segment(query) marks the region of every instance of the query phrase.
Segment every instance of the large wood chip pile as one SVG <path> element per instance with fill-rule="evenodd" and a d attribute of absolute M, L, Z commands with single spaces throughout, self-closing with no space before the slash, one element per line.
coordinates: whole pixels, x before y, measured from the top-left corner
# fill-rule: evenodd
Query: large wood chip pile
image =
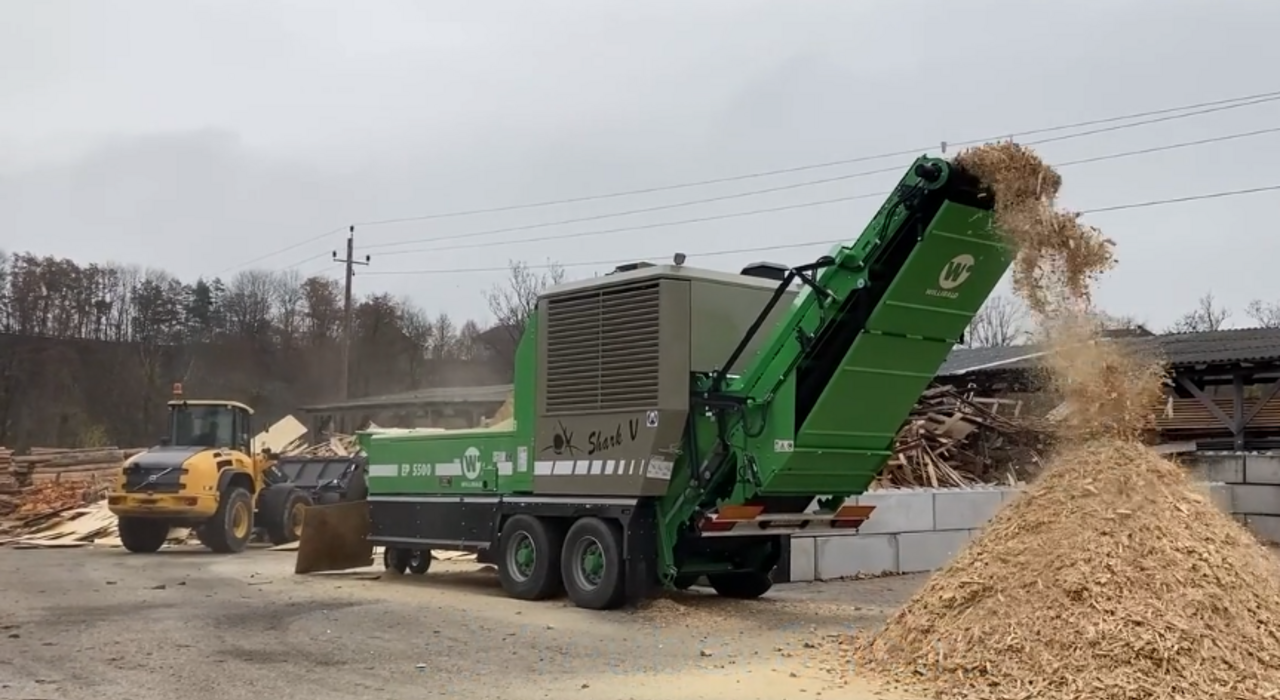
<path fill-rule="evenodd" d="M 1073 447 L 1053 461 L 1025 493 L 1010 503 L 950 565 L 940 571 L 873 637 L 842 640 L 843 672 L 856 669 L 935 685 L 945 698 L 1091 700 L 1280 698 L 1280 566 L 1248 531 L 1217 507 L 1182 469 L 1139 443 L 1111 440 Z"/>

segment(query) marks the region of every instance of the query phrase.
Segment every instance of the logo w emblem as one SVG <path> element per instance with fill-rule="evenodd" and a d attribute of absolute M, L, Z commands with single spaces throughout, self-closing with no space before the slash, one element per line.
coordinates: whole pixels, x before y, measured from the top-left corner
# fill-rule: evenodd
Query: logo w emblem
<path fill-rule="evenodd" d="M 481 471 L 479 450 L 473 447 L 466 450 L 462 458 L 462 469 L 464 477 L 470 480 L 474 480 L 478 478 Z"/>
<path fill-rule="evenodd" d="M 970 254 L 962 254 L 955 257 L 946 264 L 939 275 L 938 286 L 944 290 L 954 289 L 964 283 L 970 275 L 976 261 Z"/>

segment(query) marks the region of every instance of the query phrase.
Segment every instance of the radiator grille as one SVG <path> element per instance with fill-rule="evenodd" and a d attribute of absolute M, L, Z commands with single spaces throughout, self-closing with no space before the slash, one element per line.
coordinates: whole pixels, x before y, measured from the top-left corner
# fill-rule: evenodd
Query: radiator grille
<path fill-rule="evenodd" d="M 545 413 L 549 415 L 596 411 L 628 410 L 652 408 L 658 403 L 660 362 L 659 281 L 650 281 L 626 286 L 601 288 L 574 295 L 555 297 L 547 300 Z"/>

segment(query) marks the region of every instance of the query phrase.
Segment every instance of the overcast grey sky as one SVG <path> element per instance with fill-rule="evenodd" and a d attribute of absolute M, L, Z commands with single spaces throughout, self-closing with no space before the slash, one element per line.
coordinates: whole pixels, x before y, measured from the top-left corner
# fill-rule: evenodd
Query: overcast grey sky
<path fill-rule="evenodd" d="M 349 223 L 592 195 L 871 155 L 1194 103 L 1278 90 L 1280 3 L 1253 1 L 1104 0 L 1063 3 L 921 0 L 502 1 L 450 3 L 403 0 L 263 0 L 83 2 L 1 0 L 0 16 L 0 248 L 93 261 L 113 260 L 165 268 L 185 278 L 215 274 Z M 699 257 L 701 252 L 857 236 L 880 198 L 615 234 L 521 243 L 509 241 L 726 214 L 882 191 L 899 177 L 890 173 L 670 210 L 463 240 L 393 246 L 388 243 L 607 214 L 907 164 L 905 157 L 717 185 L 489 215 L 357 227 L 357 250 L 375 256 L 358 289 L 408 295 L 428 311 L 484 318 L 483 289 L 504 279 L 501 273 L 384 274 L 503 266 L 509 258 L 567 263 L 689 253 L 693 264 L 730 270 L 761 257 L 796 263 L 826 251 L 826 244 L 773 252 Z M 1242 317 L 1250 298 L 1280 301 L 1280 283 L 1272 271 L 1280 244 L 1273 232 L 1280 192 L 1090 215 L 1117 242 L 1121 265 L 1103 284 L 1101 301 L 1108 310 L 1165 325 L 1209 290 Z M 1064 204 L 1089 208 L 1280 183 L 1267 155 L 1280 154 L 1280 133 L 1064 168 Z M 1280 126 L 1280 101 L 1045 145 L 1039 150 L 1052 163 Z M 336 233 L 254 265 L 335 273 L 327 252 L 343 243 Z M 429 251 L 420 249 L 470 243 L 484 247 Z M 607 268 L 575 266 L 571 277 Z"/>

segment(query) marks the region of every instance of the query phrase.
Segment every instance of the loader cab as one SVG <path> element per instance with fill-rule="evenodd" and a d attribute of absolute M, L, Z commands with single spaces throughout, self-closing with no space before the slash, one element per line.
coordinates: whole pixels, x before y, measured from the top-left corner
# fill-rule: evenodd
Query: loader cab
<path fill-rule="evenodd" d="M 251 425 L 252 409 L 238 402 L 226 401 L 191 400 L 177 398 L 169 402 L 170 416 L 167 444 L 177 447 L 199 447 L 236 450 L 248 455 L 252 455 L 251 436 Z"/>

